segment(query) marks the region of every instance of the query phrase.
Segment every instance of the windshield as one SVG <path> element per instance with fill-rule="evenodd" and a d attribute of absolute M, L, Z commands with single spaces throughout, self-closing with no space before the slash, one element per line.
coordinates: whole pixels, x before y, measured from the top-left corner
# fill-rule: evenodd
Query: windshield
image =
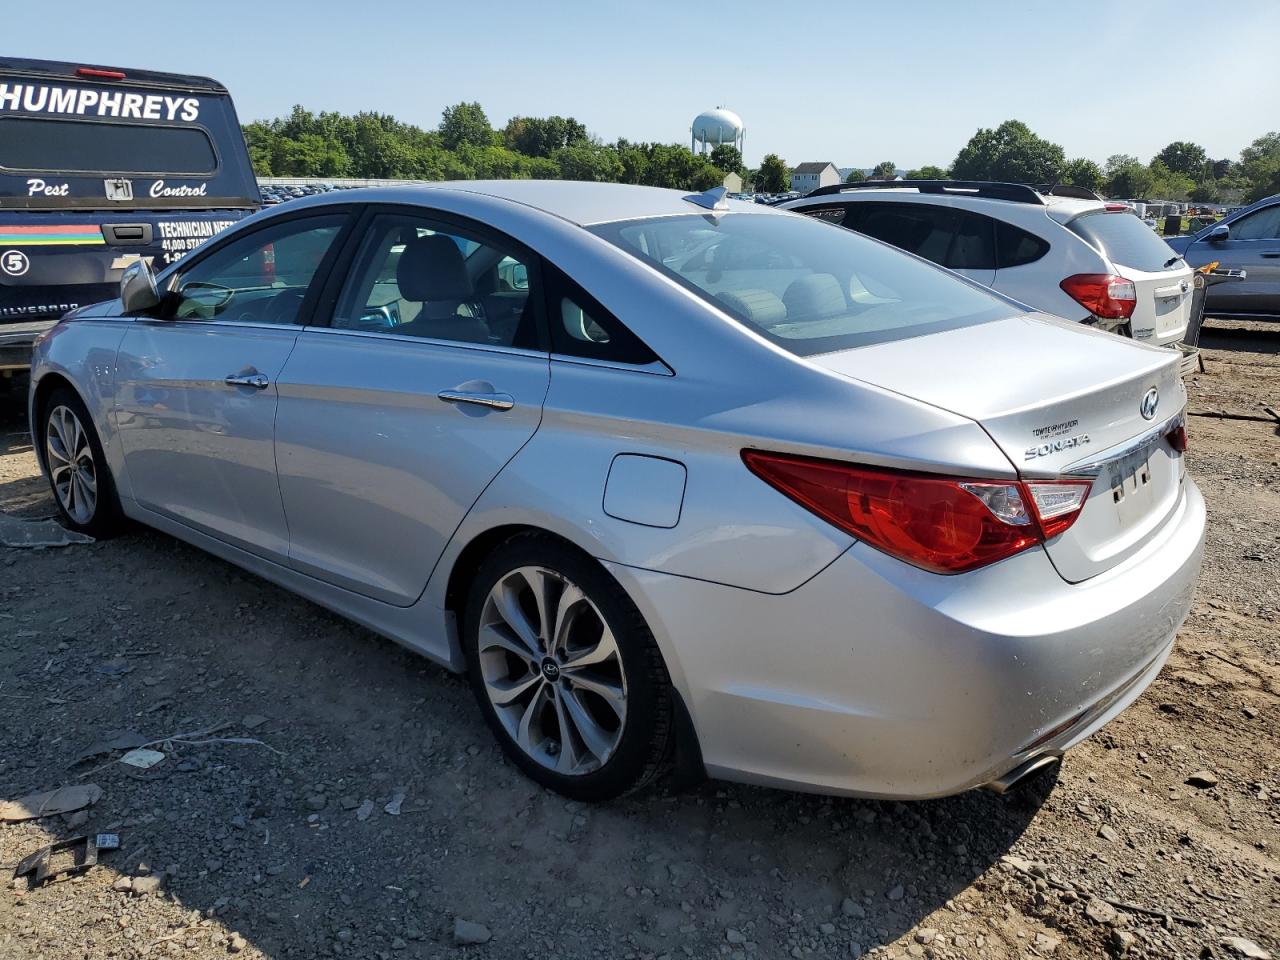
<path fill-rule="evenodd" d="M 1157 272 L 1174 266 L 1178 256 L 1151 228 L 1136 216 L 1127 212 L 1099 212 L 1081 215 L 1068 223 L 1068 227 L 1098 249 L 1115 264 L 1146 272 Z"/>
<path fill-rule="evenodd" d="M 851 231 L 799 215 L 733 214 L 716 217 L 693 214 L 659 219 L 607 223 L 591 230 L 671 277 L 775 343 L 797 355 L 808 356 L 997 320 L 1020 312 L 1013 304 L 972 286 L 949 273 Z"/>

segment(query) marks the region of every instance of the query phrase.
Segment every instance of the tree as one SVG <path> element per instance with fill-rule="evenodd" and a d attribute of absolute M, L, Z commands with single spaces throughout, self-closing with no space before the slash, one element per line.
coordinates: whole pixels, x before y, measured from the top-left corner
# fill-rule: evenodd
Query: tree
<path fill-rule="evenodd" d="M 559 164 L 561 179 L 571 180 L 603 182 L 617 182 L 623 171 L 622 164 L 615 150 L 603 145 L 587 141 L 565 146 L 555 152 L 553 159 Z"/>
<path fill-rule="evenodd" d="M 1175 141 L 1163 148 L 1154 158 L 1162 162 L 1173 173 L 1192 178 L 1202 176 L 1208 159 L 1204 148 L 1194 143 L 1186 141 Z"/>
<path fill-rule="evenodd" d="M 725 173 L 736 173 L 743 176 L 746 172 L 741 153 L 733 144 L 720 144 L 712 149 L 709 159 L 712 165 Z"/>
<path fill-rule="evenodd" d="M 1222 199 L 1222 191 L 1217 180 L 1209 179 L 1197 184 L 1189 193 L 1189 200 L 1198 203 L 1220 203 Z"/>
<path fill-rule="evenodd" d="M 508 148 L 531 157 L 549 158 L 558 149 L 589 140 L 585 126 L 572 117 L 549 116 L 544 118 L 530 117 L 512 117 L 502 131 L 503 140 Z"/>
<path fill-rule="evenodd" d="M 1136 156 L 1123 154 L 1118 154 L 1109 156 L 1103 167 L 1104 176 L 1109 180 L 1115 176 L 1122 170 L 1140 164 L 1139 160 Z"/>
<path fill-rule="evenodd" d="M 852 184 L 862 182 L 866 180 L 866 176 L 862 170 L 858 168 L 852 168 L 846 177 L 844 182 Z"/>
<path fill-rule="evenodd" d="M 486 115 L 478 102 L 463 102 L 446 108 L 443 112 L 439 130 L 441 140 L 446 149 L 455 150 L 464 143 L 479 147 L 492 145 L 494 135 Z"/>
<path fill-rule="evenodd" d="M 875 166 L 868 178 L 872 180 L 891 180 L 895 178 L 897 169 L 896 164 L 892 161 L 882 161 Z"/>
<path fill-rule="evenodd" d="M 778 155 L 770 153 L 763 157 L 756 182 L 756 189 L 765 193 L 782 193 L 790 189 L 790 172 L 786 164 Z"/>
<path fill-rule="evenodd" d="M 1066 163 L 1060 173 L 1058 182 L 1066 183 L 1095 191 L 1102 187 L 1104 180 L 1103 170 L 1092 160 L 1085 158 L 1076 158 Z"/>
<path fill-rule="evenodd" d="M 1271 132 L 1255 140 L 1241 152 L 1238 171 L 1245 183 L 1245 201 L 1252 202 L 1280 192 L 1280 132 Z"/>
<path fill-rule="evenodd" d="M 980 129 L 961 150 L 952 166 L 952 177 L 964 180 L 994 180 L 1027 183 L 1055 183 L 1065 163 L 1065 155 L 1062 147 L 1035 135 L 1026 124 L 1016 120 L 1007 120 L 995 129 Z"/>
<path fill-rule="evenodd" d="M 1122 166 L 1114 167 L 1105 184 L 1106 194 L 1111 197 L 1130 199 L 1143 199 L 1152 195 L 1151 190 L 1155 178 L 1150 169 L 1133 158 L 1125 158 L 1133 161 Z"/>
<path fill-rule="evenodd" d="M 1154 158 L 1149 166 L 1154 181 L 1149 188 L 1149 196 L 1163 200 L 1185 200 L 1195 185 L 1193 180 L 1189 177 L 1171 170 L 1158 158 Z"/>
<path fill-rule="evenodd" d="M 942 180 L 948 178 L 947 171 L 935 165 L 926 165 L 922 167 L 908 171 L 905 175 L 905 179 L 912 180 Z"/>

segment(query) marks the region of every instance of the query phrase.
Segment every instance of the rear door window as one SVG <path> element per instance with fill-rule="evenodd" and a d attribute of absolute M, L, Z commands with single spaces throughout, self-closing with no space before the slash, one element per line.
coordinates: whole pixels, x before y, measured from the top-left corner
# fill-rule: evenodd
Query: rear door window
<path fill-rule="evenodd" d="M 941 205 L 893 203 L 855 203 L 849 205 L 843 225 L 952 269 L 989 270 L 995 267 L 994 238 L 992 221 L 985 216 Z"/>
<path fill-rule="evenodd" d="M 1069 222 L 1067 227 L 1091 244 L 1116 264 L 1147 272 L 1157 272 L 1174 266 L 1179 258 L 1163 240 L 1139 218 L 1128 212 L 1107 212 L 1100 210 L 1095 213 L 1086 213 Z"/>
<path fill-rule="evenodd" d="M 208 134 L 201 128 L 28 117 L 0 117 L 0 166 L 11 170 L 72 173 L 153 174 L 196 176 L 210 175 L 218 169 L 218 159 Z"/>

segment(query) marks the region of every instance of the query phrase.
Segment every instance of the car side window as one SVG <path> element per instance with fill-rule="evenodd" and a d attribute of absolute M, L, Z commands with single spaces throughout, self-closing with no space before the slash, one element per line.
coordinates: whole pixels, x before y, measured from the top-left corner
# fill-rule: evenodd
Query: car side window
<path fill-rule="evenodd" d="M 996 220 L 996 260 L 997 270 L 1026 265 L 1038 260 L 1048 252 L 1050 245 L 1042 239 L 1020 228 L 1006 222 Z"/>
<path fill-rule="evenodd" d="M 346 220 L 346 215 L 328 215 L 289 220 L 232 240 L 178 273 L 177 283 L 161 308 L 166 316 L 175 320 L 239 322 L 289 325 L 299 322 L 299 314 L 307 293 L 323 261 Z"/>
<path fill-rule="evenodd" d="M 1280 203 L 1250 214 L 1230 224 L 1230 240 L 1257 240 L 1280 239 Z"/>
<path fill-rule="evenodd" d="M 994 224 L 992 218 L 970 211 L 952 210 L 955 225 L 953 238 L 943 264 L 952 269 L 992 270 L 996 267 Z"/>
<path fill-rule="evenodd" d="M 540 340 L 537 317 L 538 280 L 530 256 L 501 240 L 423 217 L 403 214 L 385 214 L 374 217 L 360 245 L 331 322 L 332 328 L 394 334 L 467 343 L 538 349 Z"/>
<path fill-rule="evenodd" d="M 659 359 L 655 353 L 592 296 L 560 270 L 548 264 L 542 270 L 546 278 L 548 307 L 553 354 L 638 365 L 653 363 Z"/>

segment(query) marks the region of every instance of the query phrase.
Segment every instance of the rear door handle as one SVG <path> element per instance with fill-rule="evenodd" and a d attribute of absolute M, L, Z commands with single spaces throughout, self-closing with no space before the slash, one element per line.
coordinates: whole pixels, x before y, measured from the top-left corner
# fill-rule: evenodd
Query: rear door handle
<path fill-rule="evenodd" d="M 513 397 L 504 393 L 457 391 L 442 391 L 437 394 L 439 400 L 451 403 L 458 403 L 471 404 L 498 410 L 510 410 L 515 406 Z"/>
<path fill-rule="evenodd" d="M 235 386 L 247 386 L 259 389 L 265 389 L 270 382 L 267 376 L 260 374 L 232 375 L 227 375 L 224 379 L 224 384 Z"/>

